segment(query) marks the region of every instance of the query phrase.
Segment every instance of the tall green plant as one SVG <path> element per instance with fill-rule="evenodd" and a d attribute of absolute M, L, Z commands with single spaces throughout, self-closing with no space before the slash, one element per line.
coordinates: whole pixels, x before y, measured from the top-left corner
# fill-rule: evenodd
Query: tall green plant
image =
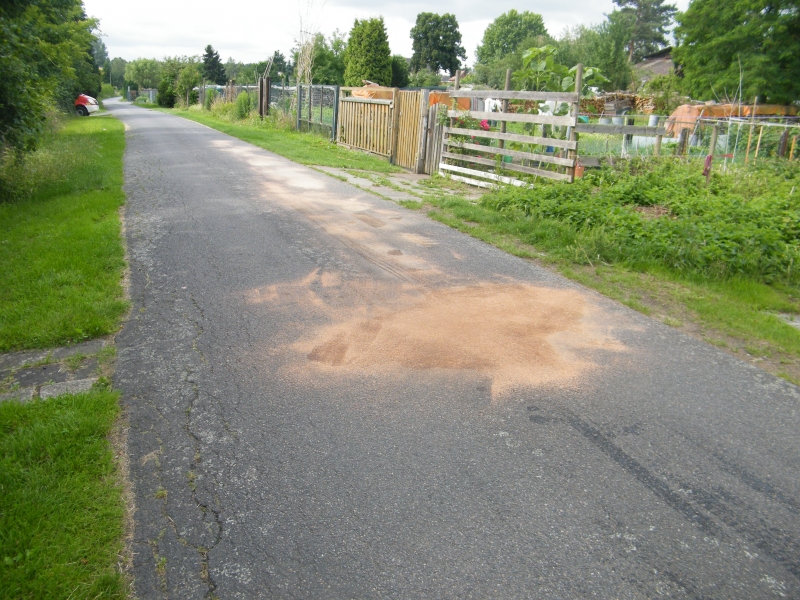
<path fill-rule="evenodd" d="M 251 99 L 248 93 L 243 91 L 238 94 L 236 101 L 236 117 L 241 120 L 245 119 L 250 114 L 251 108 Z"/>
<path fill-rule="evenodd" d="M 576 67 L 569 68 L 556 62 L 557 48 L 549 45 L 538 48 L 530 48 L 523 53 L 523 68 L 514 74 L 514 81 L 518 88 L 527 90 L 536 91 L 567 92 L 573 90 L 575 86 Z M 585 66 L 583 72 L 583 83 L 581 94 L 585 96 L 591 95 L 590 87 L 603 83 L 608 81 L 597 68 Z"/>

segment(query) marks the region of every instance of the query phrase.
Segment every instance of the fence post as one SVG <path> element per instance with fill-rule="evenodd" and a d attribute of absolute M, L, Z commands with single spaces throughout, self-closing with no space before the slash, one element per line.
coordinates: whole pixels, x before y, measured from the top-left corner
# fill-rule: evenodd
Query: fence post
<path fill-rule="evenodd" d="M 296 131 L 301 131 L 300 126 L 302 114 L 302 85 L 299 83 L 297 83 L 296 88 L 297 109 L 296 122 Z"/>
<path fill-rule="evenodd" d="M 583 66 L 580 62 L 576 67 L 575 82 L 575 90 L 578 97 L 574 105 L 573 110 L 576 126 L 578 121 L 580 109 L 580 101 L 582 90 Z M 569 177 L 569 182 L 574 184 L 575 174 L 575 167 L 567 167 L 567 173 Z M 577 143 L 578 139 L 577 126 L 571 128 L 569 139 Z M 567 157 L 577 162 L 577 145 L 576 148 L 568 151 Z"/>
<path fill-rule="evenodd" d="M 786 156 L 787 147 L 788 143 L 788 129 L 784 129 L 779 142 L 778 156 L 782 158 Z"/>
<path fill-rule="evenodd" d="M 257 81 L 257 98 L 258 114 L 261 119 L 263 119 L 263 78 L 258 76 Z"/>
<path fill-rule="evenodd" d="M 507 69 L 506 74 L 505 80 L 504 91 L 510 91 L 511 87 L 511 69 Z M 502 99 L 502 112 L 504 113 L 508 112 L 508 107 L 509 103 L 507 99 Z M 506 121 L 501 121 L 501 132 L 506 134 L 507 125 Z M 498 147 L 502 149 L 504 148 L 504 140 L 498 140 Z"/>
<path fill-rule="evenodd" d="M 332 140 L 337 142 L 338 138 L 338 128 L 340 92 L 340 86 L 336 85 L 334 88 L 333 115 L 332 120 Z"/>
<path fill-rule="evenodd" d="M 683 156 L 686 152 L 687 144 L 688 144 L 689 130 L 685 128 L 681 130 L 679 138 L 678 143 L 675 149 L 675 154 L 679 156 Z"/>
<path fill-rule="evenodd" d="M 758 156 L 762 139 L 764 127 L 763 124 L 760 128 L 759 133 L 756 150 L 753 158 L 754 162 Z"/>
<path fill-rule="evenodd" d="M 438 159 L 440 163 L 443 160 L 442 155 L 445 151 L 445 146 L 447 135 L 443 130 L 441 143 L 439 151 Z M 454 91 L 460 90 L 460 78 L 461 72 L 458 68 L 456 71 L 454 85 Z M 456 99 L 452 98 L 450 104 L 452 109 L 455 110 L 457 105 Z M 455 117 L 450 117 L 449 122 L 449 126 L 450 128 L 454 127 L 455 121 Z"/>
<path fill-rule="evenodd" d="M 710 144 L 709 153 L 712 157 L 715 153 L 716 146 L 719 132 L 719 124 L 715 123 L 712 130 L 712 134 Z"/>
<path fill-rule="evenodd" d="M 428 124 L 428 114 L 429 90 L 420 90 L 418 93 L 420 97 L 420 109 L 419 132 L 417 155 L 417 159 L 415 167 L 415 173 L 419 174 L 425 172 L 426 147 Z"/>
<path fill-rule="evenodd" d="M 625 134 L 623 140 L 623 145 L 622 156 L 627 158 L 629 151 L 630 147 L 633 141 L 633 134 Z M 624 123 L 629 126 L 633 126 L 635 123 L 635 118 L 627 118 Z"/>
<path fill-rule="evenodd" d="M 393 95 L 392 112 L 391 125 L 392 129 L 391 133 L 390 150 L 390 164 L 396 164 L 399 120 L 399 100 L 398 96 L 399 92 L 399 88 L 393 88 Z"/>

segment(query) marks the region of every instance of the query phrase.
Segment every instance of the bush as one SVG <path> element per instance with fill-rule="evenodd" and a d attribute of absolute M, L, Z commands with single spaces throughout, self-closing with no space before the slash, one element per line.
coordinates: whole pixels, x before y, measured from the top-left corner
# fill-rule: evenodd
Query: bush
<path fill-rule="evenodd" d="M 242 91 L 238 96 L 236 100 L 236 118 L 240 120 L 244 119 L 249 115 L 251 108 L 251 99 L 249 93 Z"/>
<path fill-rule="evenodd" d="M 100 100 L 111 98 L 115 96 L 119 95 L 112 85 L 107 83 L 103 83 L 102 85 L 100 94 L 98 98 Z"/>
<path fill-rule="evenodd" d="M 408 83 L 409 87 L 430 87 L 441 86 L 441 78 L 439 74 L 430 70 L 424 69 L 410 75 Z"/>
<path fill-rule="evenodd" d="M 206 95 L 204 103 L 204 108 L 210 111 L 212 105 L 218 94 L 216 90 L 212 88 L 206 91 Z"/>
<path fill-rule="evenodd" d="M 499 211 L 522 212 L 533 220 L 554 222 L 572 232 L 574 245 L 586 258 L 640 265 L 660 265 L 681 272 L 693 272 L 716 277 L 747 276 L 765 282 L 800 280 L 796 270 L 800 259 L 800 197 L 792 194 L 793 188 L 800 186 L 800 165 L 784 161 L 763 161 L 747 167 L 734 167 L 724 174 L 717 165 L 707 188 L 702 173 L 702 163 L 665 158 L 622 162 L 618 166 L 589 171 L 572 185 L 550 181 L 538 182 L 535 189 L 508 188 L 486 196 L 481 201 L 482 205 Z"/>
<path fill-rule="evenodd" d="M 160 107 L 171 108 L 175 107 L 176 97 L 176 93 L 174 87 L 174 78 L 166 75 L 159 83 L 157 90 L 157 103 Z"/>

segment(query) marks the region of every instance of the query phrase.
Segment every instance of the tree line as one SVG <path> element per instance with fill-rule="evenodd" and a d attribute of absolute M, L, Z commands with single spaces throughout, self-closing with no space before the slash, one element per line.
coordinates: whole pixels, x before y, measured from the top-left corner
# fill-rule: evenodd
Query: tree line
<path fill-rule="evenodd" d="M 683 13 L 664 0 L 614 0 L 615 9 L 598 24 L 577 26 L 554 37 L 547 30 L 541 15 L 532 12 L 511 10 L 497 17 L 486 29 L 465 82 L 502 89 L 507 69 L 514 71 L 514 87 L 524 86 L 535 55 L 559 65 L 585 64 L 593 68 L 597 88 L 619 91 L 635 85 L 634 66 L 649 54 L 667 46 L 671 32 L 676 43 L 672 54 L 677 68 L 674 75 L 650 83 L 651 89 L 678 91 L 701 100 L 709 99 L 791 103 L 800 99 L 800 4 L 799 0 L 692 0 Z M 203 81 L 220 84 L 232 79 L 241 84 L 255 83 L 271 63 L 269 77 L 293 83 L 299 47 L 286 56 L 278 51 L 268 60 L 255 63 L 223 62 L 210 44 L 201 56 L 168 57 L 162 60 L 109 58 L 105 46 L 96 33 L 97 21 L 86 16 L 81 0 L 8 0 L 0 4 L 0 142 L 3 152 L 33 148 L 46 122 L 45 113 L 54 108 L 70 110 L 73 99 L 81 92 L 97 96 L 103 81 L 117 87 L 158 87 L 160 102 L 170 105 L 181 98 L 190 103 L 193 89 Z M 368 81 L 395 87 L 427 87 L 441 84 L 441 72 L 452 74 L 463 67 L 466 57 L 456 15 L 421 12 L 410 32 L 413 53 L 409 60 L 391 52 L 383 18 L 356 19 L 349 34 L 314 35 L 310 82 L 356 86 Z"/>
<path fill-rule="evenodd" d="M 554 62 L 570 66 L 581 62 L 598 72 L 597 87 L 604 90 L 625 90 L 637 87 L 636 66 L 644 57 L 666 47 L 674 34 L 676 74 L 650 82 L 646 91 L 671 90 L 702 100 L 736 99 L 750 103 L 758 96 L 760 102 L 792 103 L 800 96 L 800 2 L 796 0 L 692 0 L 684 13 L 665 0 L 614 0 L 615 8 L 599 23 L 573 27 L 554 37 L 547 29 L 540 13 L 511 10 L 497 17 L 485 30 L 473 64 L 464 82 L 494 88 L 503 88 L 507 69 L 518 75 L 523 69 L 524 53 L 532 48 L 551 48 Z M 410 32 L 413 53 L 409 60 L 391 52 L 383 18 L 356 19 L 348 35 L 338 31 L 327 37 L 318 33 L 309 44 L 313 44 L 311 82 L 355 86 L 367 81 L 394 87 L 425 87 L 441 85 L 441 72 L 452 74 L 465 66 L 466 54 L 455 14 L 419 13 Z M 219 77 L 200 70 L 208 82 L 234 79 L 239 83 L 254 83 L 267 63 L 243 64 L 231 60 L 216 67 Z M 276 52 L 270 76 L 291 81 L 300 48 L 295 48 L 288 58 Z M 513 78 L 518 88 L 523 76 Z M 111 60 L 112 79 L 115 63 Z"/>

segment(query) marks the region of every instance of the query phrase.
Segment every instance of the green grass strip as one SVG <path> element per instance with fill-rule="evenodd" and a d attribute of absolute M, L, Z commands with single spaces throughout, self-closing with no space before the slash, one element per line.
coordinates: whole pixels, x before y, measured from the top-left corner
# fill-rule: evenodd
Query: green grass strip
<path fill-rule="evenodd" d="M 4 180 L 13 182 L 16 199 L 0 204 L 0 312 L 0 352 L 30 348 L 50 347 L 78 342 L 115 331 L 127 307 L 121 284 L 125 253 L 121 243 L 118 210 L 124 203 L 123 182 L 124 125 L 111 117 L 71 119 L 21 165 L 10 163 L 2 166 Z"/>
<path fill-rule="evenodd" d="M 232 122 L 221 119 L 206 111 L 171 109 L 155 109 L 171 114 L 177 115 L 202 124 L 304 165 L 326 166 L 340 168 L 359 169 L 382 173 L 399 172 L 403 170 L 391 164 L 387 160 L 365 153 L 350 150 L 338 145 L 319 135 L 288 130 L 277 126 L 269 119 L 261 122 L 254 118 L 241 122 Z"/>
<path fill-rule="evenodd" d="M 124 509 L 111 450 L 107 438 L 118 412 L 118 394 L 110 391 L 93 391 L 88 393 L 26 404 L 15 402 L 0 402 L 0 582 L 0 598 L 126 598 L 126 584 L 115 565 L 122 546 Z"/>

